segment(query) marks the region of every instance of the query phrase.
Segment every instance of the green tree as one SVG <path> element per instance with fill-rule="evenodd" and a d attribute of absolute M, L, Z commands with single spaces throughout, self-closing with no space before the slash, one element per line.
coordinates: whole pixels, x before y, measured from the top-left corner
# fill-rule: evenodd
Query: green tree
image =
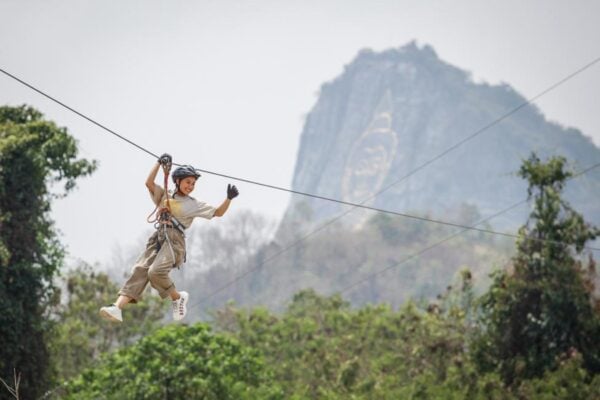
<path fill-rule="evenodd" d="M 311 290 L 297 292 L 283 315 L 277 316 L 264 309 L 243 310 L 230 305 L 215 314 L 217 325 L 247 345 L 261 351 L 267 364 L 273 366 L 274 380 L 284 388 L 286 399 L 351 399 L 446 398 L 486 398 L 485 394 L 504 390 L 502 383 L 493 377 L 479 379 L 465 352 L 466 312 L 459 310 L 470 295 L 470 277 L 464 273 L 458 291 L 442 295 L 439 304 L 424 309 L 409 301 L 398 312 L 385 305 L 369 306 L 354 310 L 338 295 L 323 298 Z"/>
<path fill-rule="evenodd" d="M 580 353 L 572 353 L 561 356 L 556 369 L 545 373 L 542 378 L 525 380 L 513 388 L 507 386 L 497 371 L 481 371 L 469 356 L 469 337 L 477 325 L 473 325 L 472 276 L 464 269 L 454 284 L 433 303 L 424 308 L 409 301 L 397 312 L 384 305 L 370 306 L 353 309 L 339 296 L 323 297 L 310 290 L 297 293 L 283 315 L 275 315 L 262 308 L 248 310 L 238 309 L 231 304 L 215 313 L 217 325 L 243 343 L 258 350 L 264 357 L 267 366 L 272 366 L 274 382 L 283 388 L 286 399 L 366 400 L 371 399 L 481 399 L 594 399 L 598 397 L 600 376 L 586 372 Z"/>
<path fill-rule="evenodd" d="M 519 175 L 528 181 L 528 193 L 535 203 L 527 224 L 521 228 L 517 254 L 513 259 L 511 271 L 497 271 L 490 289 L 482 298 L 482 322 L 485 330 L 474 346 L 474 356 L 483 371 L 498 371 L 508 384 L 514 384 L 523 379 L 542 376 L 545 371 L 555 369 L 561 357 L 574 352 L 582 354 L 584 367 L 591 372 L 600 372 L 600 305 L 593 295 L 594 261 L 590 258 L 587 262 L 582 255 L 586 242 L 593 239 L 600 233 L 598 229 L 590 225 L 560 196 L 565 184 L 572 175 L 566 168 L 565 158 L 555 157 L 544 163 L 533 154 L 521 167 Z"/>
<path fill-rule="evenodd" d="M 541 378 L 532 379 L 523 382 L 518 389 L 517 394 L 520 399 L 555 400 L 581 400 L 600 399 L 600 374 L 594 376 L 587 371 L 583 366 L 583 362 L 581 354 L 575 353 L 571 353 L 562 358 L 559 362 L 559 369 L 551 371 L 546 371 Z"/>
<path fill-rule="evenodd" d="M 64 183 L 64 195 L 74 188 L 76 178 L 92 173 L 96 165 L 86 160 L 77 160 L 77 144 L 64 128 L 59 128 L 52 122 L 45 120 L 40 112 L 26 106 L 16 107 L 0 107 L 0 335 L 2 342 L 0 349 L 0 377 L 8 381 L 13 377 L 13 368 L 20 372 L 22 377 L 20 389 L 23 398 L 38 398 L 49 384 L 49 357 L 47 341 L 51 326 L 47 318 L 48 307 L 55 298 L 53 279 L 63 261 L 63 249 L 57 240 L 49 214 L 52 199 L 51 188 L 52 183 Z M 0 396 L 9 395 L 3 391 Z"/>
<path fill-rule="evenodd" d="M 212 334 L 208 325 L 199 323 L 188 327 L 174 324 L 162 328 L 146 336 L 134 345 L 120 349 L 105 358 L 101 364 L 84 372 L 75 380 L 66 386 L 67 395 L 63 398 L 80 400 L 91 399 L 193 399 L 206 400 L 283 399 L 280 388 L 272 382 L 261 358 L 255 350 L 241 344 L 236 340 L 217 334 Z"/>
<path fill-rule="evenodd" d="M 109 323 L 101 319 L 98 313 L 99 305 L 111 303 L 118 291 L 117 285 L 111 281 L 106 273 L 96 272 L 89 264 L 81 264 L 75 269 L 68 272 L 61 280 L 62 302 L 54 308 L 53 315 L 57 324 L 51 343 L 51 360 L 54 367 L 56 382 L 62 382 L 79 374 L 102 354 L 132 343 L 144 335 L 155 330 L 165 315 L 165 303 L 156 296 L 151 296 L 149 287 L 144 301 L 128 309 L 125 322 L 121 324 Z"/>

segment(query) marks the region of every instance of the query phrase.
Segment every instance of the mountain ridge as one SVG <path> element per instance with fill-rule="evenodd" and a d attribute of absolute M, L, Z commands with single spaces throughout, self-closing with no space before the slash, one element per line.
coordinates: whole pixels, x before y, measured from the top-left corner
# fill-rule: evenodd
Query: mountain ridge
<path fill-rule="evenodd" d="M 580 170 L 600 160 L 600 150 L 580 131 L 547 119 L 535 104 L 525 106 L 487 129 L 482 129 L 528 101 L 507 83 L 494 85 L 483 82 L 474 82 L 470 73 L 441 60 L 431 46 L 411 42 L 403 47 L 379 52 L 363 49 L 345 68 L 341 75 L 322 85 L 319 98 L 307 117 L 300 142 L 292 185 L 293 189 L 352 202 L 359 203 L 416 169 L 422 169 L 365 204 L 396 211 L 411 211 L 444 215 L 464 203 L 475 205 L 485 217 L 525 197 L 525 184 L 515 176 L 521 161 L 535 150 L 541 157 L 564 155 Z M 313 224 L 340 214 L 344 206 L 293 196 L 282 222 L 282 227 L 300 222 Z M 600 175 L 595 170 L 583 185 L 570 185 L 566 196 L 582 207 L 583 214 L 595 223 L 600 223 L 600 208 L 589 201 L 594 192 L 600 192 Z M 525 212 L 493 221 L 501 228 L 514 229 L 523 223 Z M 352 212 L 353 216 L 344 218 L 349 224 L 357 226 L 367 220 L 368 212 Z M 476 132 L 481 132 L 426 167 L 421 166 Z"/>

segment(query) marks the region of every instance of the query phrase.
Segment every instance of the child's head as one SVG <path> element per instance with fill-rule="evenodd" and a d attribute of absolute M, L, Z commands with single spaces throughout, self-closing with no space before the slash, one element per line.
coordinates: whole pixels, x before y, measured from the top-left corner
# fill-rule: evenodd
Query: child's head
<path fill-rule="evenodd" d="M 196 170 L 196 169 L 189 165 L 184 165 L 177 168 L 172 174 L 172 179 L 176 186 L 176 192 L 181 195 L 189 195 L 194 189 L 197 178 L 201 176 Z"/>

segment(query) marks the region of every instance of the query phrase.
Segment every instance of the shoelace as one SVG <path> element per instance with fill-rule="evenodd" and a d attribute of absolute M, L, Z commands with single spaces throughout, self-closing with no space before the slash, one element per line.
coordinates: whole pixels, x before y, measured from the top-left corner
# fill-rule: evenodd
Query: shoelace
<path fill-rule="evenodd" d="M 185 299 L 181 298 L 179 304 L 179 315 L 182 316 L 183 316 L 184 312 L 184 300 Z"/>
<path fill-rule="evenodd" d="M 179 314 L 181 316 L 183 316 L 184 312 L 184 304 L 183 297 L 178 298 L 180 299 L 175 300 L 172 302 L 172 306 L 173 312 L 175 312 Z"/>

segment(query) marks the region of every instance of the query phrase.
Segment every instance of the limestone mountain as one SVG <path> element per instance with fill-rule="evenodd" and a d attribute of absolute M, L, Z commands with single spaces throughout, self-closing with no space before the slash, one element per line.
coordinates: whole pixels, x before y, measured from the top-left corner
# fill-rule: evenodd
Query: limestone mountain
<path fill-rule="evenodd" d="M 308 115 L 301 137 L 292 186 L 295 190 L 396 211 L 432 214 L 439 218 L 454 216 L 463 205 L 474 206 L 481 216 L 487 217 L 526 197 L 525 184 L 515 174 L 524 158 L 534 151 L 540 156 L 563 155 L 579 170 L 600 161 L 600 150 L 577 129 L 567 128 L 546 119 L 534 104 L 527 105 L 500 122 L 486 129 L 491 123 L 525 102 L 525 98 L 507 84 L 494 85 L 474 82 L 469 73 L 442 61 L 430 46 L 419 47 L 414 42 L 403 47 L 378 53 L 368 50 L 361 51 L 338 78 L 323 85 L 317 102 Z M 325 201 L 293 196 L 282 222 L 280 233 L 287 228 L 310 225 L 338 215 L 349 207 Z M 600 170 L 595 170 L 570 183 L 566 198 L 592 222 L 600 225 Z M 528 211 L 523 209 L 490 221 L 492 226 L 503 229 L 515 229 L 523 223 Z M 356 210 L 342 219 L 347 224 L 360 227 L 373 213 Z M 429 161 L 477 132 L 481 133 L 426 166 Z"/>

